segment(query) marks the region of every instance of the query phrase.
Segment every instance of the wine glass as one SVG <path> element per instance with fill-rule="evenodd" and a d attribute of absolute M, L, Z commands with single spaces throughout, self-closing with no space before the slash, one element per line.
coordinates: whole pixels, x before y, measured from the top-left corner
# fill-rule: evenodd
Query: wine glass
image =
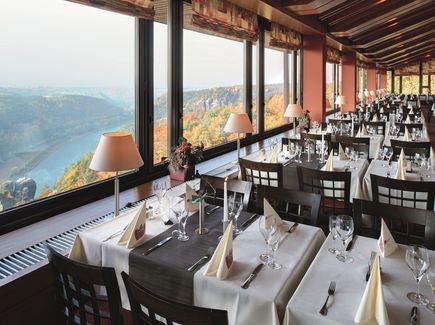
<path fill-rule="evenodd" d="M 190 238 L 186 233 L 185 227 L 186 227 L 187 220 L 189 216 L 186 203 L 185 200 L 180 200 L 178 203 L 174 204 L 171 208 L 172 211 L 175 215 L 178 221 L 179 225 L 179 229 L 177 239 L 180 241 L 186 241 L 190 239 Z"/>
<path fill-rule="evenodd" d="M 295 147 L 295 155 L 299 156 L 298 157 L 298 160 L 295 162 L 299 163 L 303 163 L 302 162 L 300 158 L 302 153 L 302 147 L 298 144 L 296 144 Z"/>
<path fill-rule="evenodd" d="M 408 299 L 417 304 L 426 305 L 429 301 L 424 295 L 420 294 L 419 287 L 420 280 L 421 280 L 427 271 L 430 265 L 428 252 L 426 248 L 422 246 L 418 245 L 409 245 L 407 247 L 405 259 L 408 266 L 412 272 L 417 283 L 417 292 L 411 292 L 407 294 Z"/>
<path fill-rule="evenodd" d="M 432 302 L 429 303 L 425 306 L 434 313 L 435 313 L 435 266 L 432 266 L 431 269 L 428 270 L 426 274 L 428 282 L 431 288 L 432 292 Z"/>
<path fill-rule="evenodd" d="M 158 206 L 154 210 L 154 214 L 156 217 L 162 215 L 162 200 L 163 198 L 166 193 L 166 182 L 158 183 L 160 182 L 155 182 L 153 185 L 153 190 L 158 202 Z"/>
<path fill-rule="evenodd" d="M 351 263 L 353 262 L 353 258 L 347 253 L 345 249 L 346 247 L 346 241 L 353 235 L 354 229 L 354 223 L 352 217 L 347 215 L 339 215 L 338 217 L 337 215 L 337 220 L 335 229 L 336 229 L 338 236 L 342 240 L 343 246 L 343 251 L 339 253 L 336 257 L 339 261 L 344 262 Z"/>
<path fill-rule="evenodd" d="M 268 259 L 267 264 L 271 269 L 276 270 L 281 269 L 282 265 L 277 262 L 276 259 L 276 252 L 279 246 L 280 241 L 281 237 L 281 233 L 275 224 L 272 228 L 272 230 L 269 234 L 268 244 L 272 253 L 271 257 Z"/>
<path fill-rule="evenodd" d="M 337 216 L 330 216 L 329 219 L 329 227 L 330 233 L 333 239 L 334 243 L 334 247 L 329 248 L 328 251 L 333 254 L 335 255 L 340 253 L 340 252 L 335 246 L 335 240 L 337 239 L 338 235 L 336 230 Z"/>
<path fill-rule="evenodd" d="M 235 234 L 239 234 L 243 231 L 238 227 L 238 225 L 237 221 L 243 208 L 243 198 L 241 194 L 234 193 L 234 195 L 230 196 L 229 203 L 229 210 L 230 218 L 232 218 L 233 222 L 234 235 Z"/>
<path fill-rule="evenodd" d="M 271 258 L 269 242 L 270 233 L 273 231 L 273 227 L 275 227 L 275 218 L 269 218 L 263 215 L 261 215 L 259 219 L 259 229 L 266 243 L 267 249 L 266 253 L 261 254 L 260 256 L 260 260 L 264 262 L 266 262 Z"/>

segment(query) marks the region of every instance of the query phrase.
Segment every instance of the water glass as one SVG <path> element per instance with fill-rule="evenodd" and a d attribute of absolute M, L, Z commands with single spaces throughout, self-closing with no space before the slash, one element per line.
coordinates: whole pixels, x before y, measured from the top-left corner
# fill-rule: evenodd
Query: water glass
<path fill-rule="evenodd" d="M 432 266 L 431 269 L 428 270 L 426 274 L 428 282 L 431 288 L 432 292 L 432 302 L 429 303 L 425 306 L 434 313 L 435 313 L 435 266 Z"/>
<path fill-rule="evenodd" d="M 420 281 L 426 273 L 430 265 L 428 252 L 426 248 L 420 245 L 408 245 L 407 248 L 405 258 L 406 262 L 412 273 L 417 283 L 417 292 L 411 292 L 407 294 L 408 299 L 417 304 L 426 305 L 429 301 L 424 295 L 420 294 L 419 285 Z"/>
<path fill-rule="evenodd" d="M 186 233 L 185 227 L 186 227 L 187 220 L 189 216 L 186 203 L 185 200 L 182 200 L 172 206 L 171 205 L 171 210 L 175 215 L 178 221 L 179 225 L 179 227 L 177 239 L 180 241 L 186 241 L 190 239 L 190 238 Z"/>
<path fill-rule="evenodd" d="M 338 221 L 337 216 L 330 216 L 329 219 L 329 227 L 330 233 L 334 242 L 334 246 L 334 247 L 329 248 L 328 251 L 333 254 L 336 255 L 340 253 L 341 253 L 335 246 L 336 246 L 335 241 L 337 239 L 338 235 L 336 229 L 337 219 Z"/>
<path fill-rule="evenodd" d="M 269 239 L 270 235 L 273 230 L 274 226 L 276 229 L 275 223 L 275 219 L 273 218 L 268 218 L 273 220 L 266 220 L 268 219 L 266 216 L 262 215 L 259 219 L 259 229 L 265 241 L 267 248 L 267 252 L 260 255 L 260 260 L 264 262 L 266 262 L 270 259 L 272 255 L 270 253 Z"/>
<path fill-rule="evenodd" d="M 354 230 L 354 223 L 352 217 L 347 215 L 339 215 L 338 217 L 337 215 L 337 220 L 335 229 L 336 229 L 338 236 L 342 241 L 343 245 L 343 251 L 339 253 L 336 257 L 339 261 L 344 262 L 351 263 L 353 262 L 353 258 L 347 253 L 345 249 L 346 247 L 346 241 L 350 238 L 352 237 Z"/>
<path fill-rule="evenodd" d="M 229 199 L 229 211 L 230 217 L 233 221 L 233 224 L 234 234 L 239 234 L 243 231 L 238 227 L 238 225 L 237 221 L 243 208 L 243 196 L 240 194 L 234 193 Z"/>
<path fill-rule="evenodd" d="M 281 269 L 282 265 L 277 262 L 276 259 L 276 252 L 279 246 L 281 237 L 281 233 L 277 227 L 273 225 L 271 233 L 269 233 L 268 244 L 272 253 L 271 257 L 268 259 L 267 264 L 271 269 L 276 270 Z"/>
<path fill-rule="evenodd" d="M 162 214 L 162 200 L 166 193 L 166 182 L 161 183 L 155 182 L 153 185 L 153 190 L 158 202 L 158 206 L 154 209 L 154 213 L 156 217 L 161 216 Z"/>

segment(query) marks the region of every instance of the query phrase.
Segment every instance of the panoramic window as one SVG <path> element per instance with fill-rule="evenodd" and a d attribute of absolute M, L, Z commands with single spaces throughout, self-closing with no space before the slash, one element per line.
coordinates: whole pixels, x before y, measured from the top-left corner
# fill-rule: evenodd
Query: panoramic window
<path fill-rule="evenodd" d="M 194 144 L 202 143 L 208 148 L 236 139 L 238 135 L 224 133 L 223 129 L 231 112 L 243 112 L 243 45 L 242 41 L 236 41 L 190 30 L 184 28 L 183 37 L 183 123 L 183 136 Z"/>
<path fill-rule="evenodd" d="M 291 51 L 288 55 L 288 73 L 289 79 L 288 77 L 289 83 L 289 103 L 294 103 L 297 96 L 297 95 L 293 90 L 294 87 L 293 83 L 294 81 L 293 77 L 295 72 L 294 61 L 294 56 L 296 55 L 294 51 Z"/>
<path fill-rule="evenodd" d="M 417 75 L 410 75 L 408 76 L 402 76 L 402 90 L 401 92 L 405 94 L 418 94 L 419 92 L 419 76 Z"/>
<path fill-rule="evenodd" d="M 392 92 L 392 71 L 390 70 L 388 70 L 386 74 L 387 90 L 387 91 Z"/>
<path fill-rule="evenodd" d="M 401 88 L 401 84 L 400 80 L 401 76 L 394 76 L 394 87 L 395 93 L 400 93 L 402 92 Z"/>
<path fill-rule="evenodd" d="M 258 129 L 257 122 L 258 124 L 257 113 L 257 49 L 256 45 L 253 45 L 252 48 L 252 125 L 253 123 L 254 134 L 258 133 Z"/>
<path fill-rule="evenodd" d="M 167 90 L 168 79 L 167 58 L 168 60 L 167 41 L 167 27 L 166 23 L 154 22 L 154 116 L 153 139 L 154 148 L 153 163 L 157 164 L 163 161 L 168 155 L 168 123 L 167 125 L 168 111 L 167 105 L 168 103 L 168 88 Z M 163 15 L 157 14 L 156 17 L 167 16 Z"/>
<path fill-rule="evenodd" d="M 38 0 L 22 2 L 9 0 L 3 1 L 0 16 L 0 41 L 2 45 L 0 59 L 0 211 L 103 180 L 110 177 L 110 173 L 92 171 L 88 168 L 101 133 L 112 131 L 128 131 L 134 134 L 135 99 L 134 94 L 134 41 L 135 25 L 134 18 L 65 1 Z"/>
<path fill-rule="evenodd" d="M 265 96 L 264 119 L 265 130 L 271 129 L 282 125 L 286 123 L 284 116 L 284 62 L 284 55 L 282 51 L 266 48 L 265 49 L 265 65 L 264 63 L 265 75 Z"/>
<path fill-rule="evenodd" d="M 325 78 L 326 85 L 325 90 L 326 88 L 326 111 L 334 109 L 335 97 L 335 81 L 334 64 L 329 62 L 326 62 L 326 80 Z"/>

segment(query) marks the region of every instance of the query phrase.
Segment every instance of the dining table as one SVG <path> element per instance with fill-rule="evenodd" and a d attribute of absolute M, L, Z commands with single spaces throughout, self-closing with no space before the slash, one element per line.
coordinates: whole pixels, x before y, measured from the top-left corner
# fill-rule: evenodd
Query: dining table
<path fill-rule="evenodd" d="M 331 235 L 329 235 L 286 307 L 283 325 L 308 325 L 355 324 L 354 319 L 367 284 L 366 277 L 370 257 L 372 252 L 378 252 L 377 239 L 360 236 L 355 236 L 352 248 L 349 252 L 353 259 L 353 263 L 343 263 L 327 250 L 334 247 L 341 248 L 340 243 L 334 241 Z M 406 325 L 410 324 L 411 309 L 416 305 L 407 299 L 407 293 L 416 291 L 416 282 L 412 273 L 405 261 L 406 246 L 399 244 L 397 248 L 392 255 L 380 259 L 382 287 L 390 325 Z M 435 323 L 435 315 L 424 306 L 418 305 L 418 317 L 420 325 L 429 325 Z M 331 281 L 336 281 L 336 290 L 329 304 L 327 313 L 324 317 L 319 312 L 328 294 L 328 288 Z M 431 288 L 424 276 L 420 284 L 420 292 L 432 300 Z M 435 261 L 435 251 L 429 251 L 430 261 Z M 376 324 L 374 321 L 365 324 Z"/>
<path fill-rule="evenodd" d="M 278 325 L 282 323 L 287 303 L 325 240 L 325 236 L 321 228 L 300 224 L 293 233 L 286 233 L 282 236 L 276 257 L 282 268 L 276 271 L 265 265 L 247 289 L 240 288 L 243 282 L 261 262 L 259 255 L 266 251 L 266 243 L 259 230 L 259 216 L 246 212 L 242 212 L 238 221 L 240 225 L 249 222 L 242 233 L 236 236 L 233 241 L 233 254 L 234 262 L 226 279 L 222 280 L 205 275 L 206 263 L 190 273 L 187 269 L 207 253 L 211 248 L 215 248 L 223 231 L 222 220 L 224 209 L 220 208 L 205 216 L 205 225 L 210 231 L 205 235 L 196 235 L 195 230 L 198 226 L 198 213 L 192 214 L 187 220 L 186 231 L 191 238 L 187 241 L 183 242 L 173 238 L 147 255 L 143 254 L 162 240 L 172 236 L 172 231 L 178 228 L 178 225 L 166 225 L 159 216 L 149 218 L 146 222 L 146 239 L 143 245 L 130 249 L 118 244 L 120 236 L 110 237 L 124 228 L 132 221 L 139 207 L 135 207 L 100 225 L 78 234 L 69 257 L 80 262 L 98 266 L 113 267 L 116 272 L 120 289 L 123 307 L 129 309 L 128 298 L 120 275 L 123 270 L 152 292 L 174 301 L 206 308 L 228 310 L 229 324 L 265 324 Z M 149 199 L 147 204 L 154 208 L 157 200 Z M 213 205 L 206 206 L 206 211 L 212 211 Z M 180 193 L 183 183 L 175 192 Z M 283 221 L 290 227 L 292 222 Z"/>

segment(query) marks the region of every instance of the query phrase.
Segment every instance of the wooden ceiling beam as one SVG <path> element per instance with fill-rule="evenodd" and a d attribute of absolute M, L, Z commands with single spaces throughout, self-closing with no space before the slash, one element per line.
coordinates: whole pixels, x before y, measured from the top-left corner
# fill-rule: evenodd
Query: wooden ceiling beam
<path fill-rule="evenodd" d="M 400 62 L 409 61 L 419 57 L 422 57 L 429 53 L 431 53 L 435 50 L 435 46 L 431 46 L 422 50 L 411 53 L 408 53 L 396 58 L 392 60 L 383 61 L 377 62 L 383 65 L 390 66 L 396 65 L 400 63 Z"/>
<path fill-rule="evenodd" d="M 429 36 L 422 39 L 421 38 L 410 42 L 402 42 L 401 44 L 397 44 L 397 46 L 391 47 L 387 49 L 384 49 L 378 52 L 372 53 L 368 53 L 366 52 L 363 54 L 369 58 L 373 58 L 373 59 L 377 58 L 382 60 L 396 53 L 406 51 L 412 50 L 431 43 L 434 42 L 435 36 L 435 30 L 434 32 L 429 35 Z"/>

